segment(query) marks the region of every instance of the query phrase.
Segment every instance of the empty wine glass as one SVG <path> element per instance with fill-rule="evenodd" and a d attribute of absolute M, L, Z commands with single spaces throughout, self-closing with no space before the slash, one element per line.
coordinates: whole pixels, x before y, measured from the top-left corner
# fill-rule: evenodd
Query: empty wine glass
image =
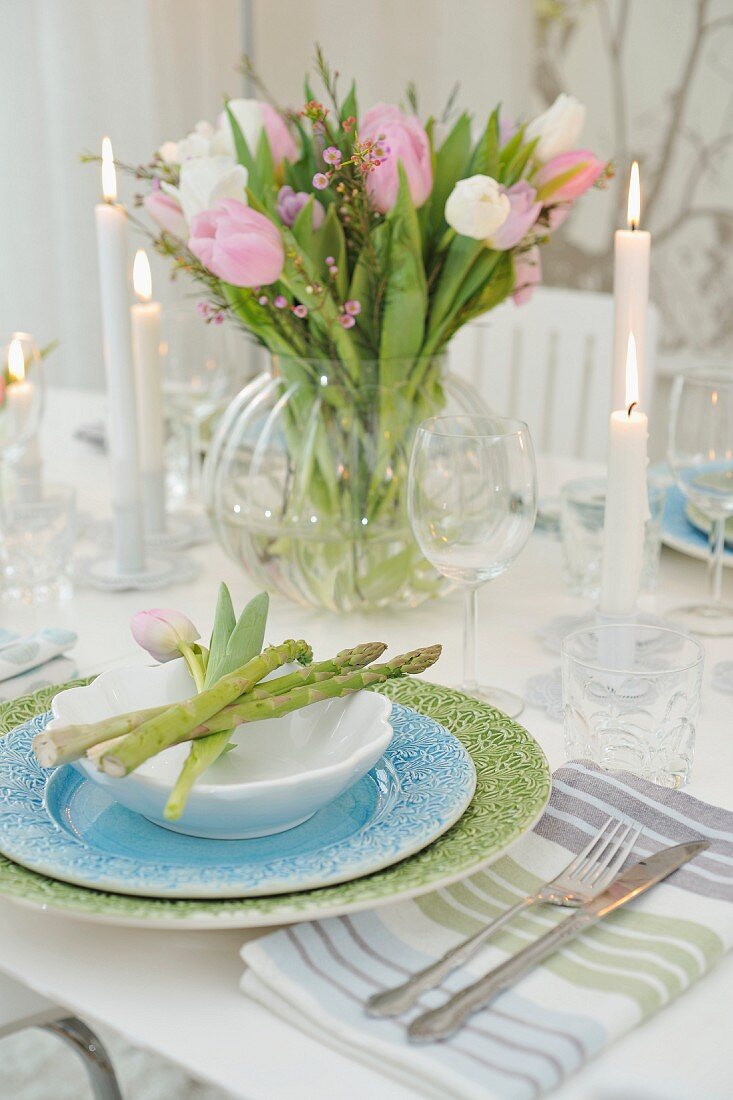
<path fill-rule="evenodd" d="M 527 425 L 517 420 L 478 416 L 433 417 L 419 426 L 413 448 L 408 477 L 408 505 L 411 528 L 424 555 L 440 573 L 464 586 L 465 608 L 462 692 L 485 701 L 515 718 L 523 709 L 523 699 L 503 690 L 478 684 L 476 639 L 477 627 L 477 587 L 503 573 L 521 552 L 534 528 L 537 504 L 536 469 L 533 447 Z"/>
<path fill-rule="evenodd" d="M 674 610 L 675 619 L 684 619 L 688 628 L 702 634 L 719 636 L 733 634 L 733 607 L 723 604 L 722 592 L 726 518 L 733 515 L 733 369 L 720 367 L 694 369 L 677 376 L 673 384 L 667 458 L 678 486 L 692 506 L 702 512 L 709 522 L 710 576 L 710 601 Z"/>

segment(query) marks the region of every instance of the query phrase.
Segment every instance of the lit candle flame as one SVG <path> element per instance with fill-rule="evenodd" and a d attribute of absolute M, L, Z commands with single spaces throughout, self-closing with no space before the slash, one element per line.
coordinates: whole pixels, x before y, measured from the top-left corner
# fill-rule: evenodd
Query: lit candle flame
<path fill-rule="evenodd" d="M 638 162 L 634 161 L 631 167 L 628 197 L 627 214 L 627 220 L 630 229 L 634 230 L 638 229 L 640 221 L 641 201 L 641 194 Z"/>
<path fill-rule="evenodd" d="M 116 172 L 115 168 L 112 148 L 110 138 L 105 136 L 102 141 L 102 189 L 103 197 L 106 202 L 115 202 L 117 195 Z"/>
<path fill-rule="evenodd" d="M 149 302 L 152 297 L 152 281 L 150 265 L 147 255 L 144 249 L 139 249 L 136 253 L 133 266 L 133 285 L 135 293 L 141 302 Z"/>
<path fill-rule="evenodd" d="M 10 376 L 10 380 L 14 382 L 22 382 L 25 377 L 25 363 L 22 345 L 19 339 L 15 338 L 10 342 L 8 354 L 8 371 Z"/>
<path fill-rule="evenodd" d="M 639 397 L 638 374 L 636 343 L 633 333 L 629 333 L 627 348 L 626 375 L 626 405 L 629 417 L 637 404 L 638 405 Z"/>

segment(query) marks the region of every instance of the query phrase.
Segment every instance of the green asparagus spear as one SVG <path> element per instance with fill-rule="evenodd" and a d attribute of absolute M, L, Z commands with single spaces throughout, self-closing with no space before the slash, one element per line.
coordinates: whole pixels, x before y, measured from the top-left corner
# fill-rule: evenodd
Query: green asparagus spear
<path fill-rule="evenodd" d="M 333 659 L 317 663 L 295 672 L 269 680 L 261 684 L 250 693 L 251 698 L 265 699 L 279 696 L 300 686 L 325 680 L 335 674 L 362 668 L 380 656 L 387 647 L 382 643 L 368 643 L 339 653 Z M 233 730 L 229 727 L 192 742 L 190 752 L 177 779 L 165 808 L 164 817 L 169 820 L 178 820 L 184 810 L 188 796 L 195 782 L 212 763 L 222 754 L 228 743 Z"/>
<path fill-rule="evenodd" d="M 325 699 L 349 695 L 380 683 L 407 675 L 419 674 L 435 663 L 440 656 L 441 646 L 435 645 L 399 656 L 386 663 L 296 688 L 283 695 L 274 695 L 257 699 L 250 696 L 224 708 L 218 713 L 179 737 L 177 741 L 168 741 L 166 747 L 170 744 L 206 737 L 214 733 L 229 731 L 248 722 L 278 717 Z"/>
<path fill-rule="evenodd" d="M 156 715 L 163 714 L 169 709 L 168 704 L 108 718 L 94 724 L 69 726 L 40 732 L 34 739 L 33 747 L 40 764 L 44 767 L 58 766 L 75 760 L 91 749 L 109 740 L 116 739 L 131 732 Z M 345 669 L 361 667 L 380 657 L 386 647 L 383 643 L 367 643 L 337 654 L 334 658 L 309 665 L 297 671 L 258 684 L 248 693 L 253 698 L 268 698 L 296 687 L 329 678 Z M 101 754 L 94 753 L 95 759 Z"/>
<path fill-rule="evenodd" d="M 171 706 L 165 712 L 150 719 L 128 735 L 120 746 L 102 756 L 100 762 L 103 771 L 115 777 L 126 775 L 147 759 L 173 744 L 186 739 L 186 734 L 204 722 L 211 719 L 223 708 L 251 689 L 258 682 L 281 665 L 293 661 L 308 663 L 312 657 L 311 647 L 303 640 L 289 640 L 278 646 L 271 647 L 232 673 L 221 678 L 216 684 L 188 700 Z M 219 729 L 214 722 L 205 732 L 214 732 Z"/>
<path fill-rule="evenodd" d="M 149 708 L 113 717 L 98 723 L 66 726 L 58 729 L 44 730 L 34 737 L 33 748 L 37 759 L 42 767 L 52 767 L 67 763 L 80 757 L 96 744 L 130 733 L 144 722 L 165 711 L 169 708 L 165 706 Z"/>

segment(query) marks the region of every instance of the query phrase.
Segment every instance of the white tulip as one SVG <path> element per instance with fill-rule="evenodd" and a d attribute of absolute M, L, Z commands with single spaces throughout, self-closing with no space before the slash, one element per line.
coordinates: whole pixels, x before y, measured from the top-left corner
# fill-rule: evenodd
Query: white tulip
<path fill-rule="evenodd" d="M 194 215 L 215 206 L 218 201 L 224 198 L 234 198 L 246 204 L 246 190 L 248 179 L 247 169 L 235 163 L 231 157 L 221 155 L 195 157 L 182 162 L 178 188 L 163 181 L 160 187 L 179 202 L 186 220 L 189 224 Z"/>
<path fill-rule="evenodd" d="M 582 131 L 585 119 L 586 109 L 574 96 L 561 93 L 548 109 L 528 124 L 525 133 L 527 142 L 539 138 L 534 154 L 537 160 L 545 162 L 575 147 Z"/>
<path fill-rule="evenodd" d="M 237 122 L 250 150 L 254 153 L 257 149 L 260 136 L 264 126 L 264 120 L 261 104 L 258 100 L 240 98 L 228 100 L 228 106 Z M 217 130 L 212 139 L 212 152 L 225 154 L 234 157 L 236 156 L 234 137 L 228 113 L 224 111 L 220 116 Z"/>
<path fill-rule="evenodd" d="M 483 175 L 474 175 L 456 183 L 445 205 L 445 217 L 448 224 L 460 234 L 478 240 L 487 240 L 506 220 L 510 211 L 510 202 L 506 195 L 501 192 L 499 184 L 491 177 Z"/>
<path fill-rule="evenodd" d="M 182 164 L 185 160 L 195 157 L 208 156 L 211 151 L 211 145 L 215 130 L 207 120 L 200 120 L 196 125 L 193 131 L 177 142 L 173 141 L 168 141 L 163 144 L 158 151 L 161 158 L 166 164 Z"/>

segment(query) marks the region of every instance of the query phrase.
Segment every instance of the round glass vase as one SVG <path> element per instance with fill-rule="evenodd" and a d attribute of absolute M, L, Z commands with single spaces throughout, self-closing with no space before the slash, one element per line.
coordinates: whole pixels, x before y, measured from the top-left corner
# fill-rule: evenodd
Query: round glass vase
<path fill-rule="evenodd" d="M 484 403 L 465 382 L 447 374 L 444 355 L 425 360 L 362 362 L 358 381 L 345 377 L 343 363 L 273 355 L 270 368 L 241 391 L 224 414 L 207 455 L 203 475 L 203 497 L 217 537 L 229 555 L 241 564 L 257 584 L 304 605 L 341 611 L 413 606 L 448 589 L 449 585 L 422 556 L 411 533 L 406 508 L 407 471 L 414 434 L 420 421 L 437 414 L 482 411 Z"/>

